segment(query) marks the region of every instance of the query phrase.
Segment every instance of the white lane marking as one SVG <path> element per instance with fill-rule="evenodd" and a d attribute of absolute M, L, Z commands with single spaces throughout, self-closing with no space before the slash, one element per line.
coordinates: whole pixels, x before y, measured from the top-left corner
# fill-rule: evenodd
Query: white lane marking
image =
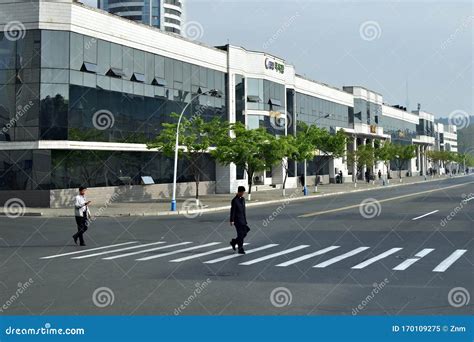
<path fill-rule="evenodd" d="M 439 211 L 440 210 L 435 210 L 433 211 L 420 216 L 416 217 L 412 219 L 414 221 L 427 216 L 435 213 Z"/>
<path fill-rule="evenodd" d="M 185 257 L 172 260 L 169 261 L 172 262 L 180 262 L 188 260 L 193 259 L 212 254 L 223 251 L 228 251 L 232 250 L 230 246 L 228 247 L 222 248 L 201 253 Z M 248 243 L 244 243 L 244 245 L 248 245 Z"/>
<path fill-rule="evenodd" d="M 220 258 L 214 259 L 204 262 L 202 263 L 211 264 L 212 264 L 230 259 L 244 256 L 244 254 L 231 254 L 233 255 L 225 256 Z M 269 244 L 260 247 L 248 250 L 246 250 L 246 255 L 263 250 L 273 247 L 278 246 L 278 244 Z"/>
<path fill-rule="evenodd" d="M 136 259 L 138 261 L 144 261 L 153 259 L 167 256 L 180 253 L 180 252 L 184 252 L 210 246 L 216 245 L 222 243 L 220 242 L 212 242 L 205 244 L 196 246 L 183 249 L 177 250 L 171 252 L 160 254 L 142 258 Z"/>
<path fill-rule="evenodd" d="M 268 255 L 255 259 L 245 262 L 238 264 L 241 265 L 250 265 L 266 260 L 282 255 L 286 254 L 305 248 L 309 247 L 309 245 L 300 245 L 286 250 Z"/>
<path fill-rule="evenodd" d="M 417 253 L 413 258 L 409 258 L 404 261 L 392 269 L 394 270 L 401 271 L 405 270 L 413 264 L 434 250 L 433 248 L 426 248 Z"/>
<path fill-rule="evenodd" d="M 182 242 L 180 243 L 179 243 L 168 245 L 163 246 L 139 251 L 116 255 L 108 257 L 102 258 L 104 260 L 111 260 L 139 254 L 158 250 L 174 247 L 178 246 L 185 245 L 192 243 L 193 242 Z"/>
<path fill-rule="evenodd" d="M 433 269 L 433 272 L 444 272 L 458 259 L 468 250 L 460 249 L 458 249 L 449 256 Z"/>
<path fill-rule="evenodd" d="M 365 250 L 369 249 L 371 247 L 360 247 L 353 250 L 325 261 L 314 266 L 312 267 L 319 268 L 324 268 L 330 265 L 335 263 L 352 256 L 364 251 Z"/>
<path fill-rule="evenodd" d="M 133 242 L 129 242 L 117 244 L 106 246 L 99 247 L 90 249 L 83 250 L 67 253 L 60 254 L 43 257 L 39 258 L 42 259 L 49 259 L 64 256 L 68 255 L 72 255 L 82 253 L 109 248 L 126 245 L 128 244 L 137 243 L 137 241 L 131 241 Z"/>
<path fill-rule="evenodd" d="M 304 255 L 300 257 L 275 265 L 278 267 L 284 267 L 306 260 L 315 256 L 321 255 L 326 253 L 332 250 L 339 248 L 341 246 L 332 246 L 325 248 L 309 254 Z"/>
<path fill-rule="evenodd" d="M 378 255 L 367 260 L 352 267 L 352 269 L 361 269 L 366 267 L 373 263 L 399 251 L 403 249 L 404 248 L 392 248 Z"/>
<path fill-rule="evenodd" d="M 73 259 L 82 259 L 101 255 L 118 252 L 127 250 L 136 249 L 149 246 L 166 243 L 163 240 L 159 242 L 150 243 L 146 244 L 142 244 L 124 248 L 122 248 L 114 250 L 109 250 L 101 252 L 86 255 L 82 255 L 77 257 L 70 258 Z"/>

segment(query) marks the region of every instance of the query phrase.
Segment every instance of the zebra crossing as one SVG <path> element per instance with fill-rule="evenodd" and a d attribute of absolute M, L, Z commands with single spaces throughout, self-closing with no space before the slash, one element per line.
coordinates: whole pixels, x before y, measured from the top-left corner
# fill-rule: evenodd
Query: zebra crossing
<path fill-rule="evenodd" d="M 243 261 L 237 264 L 241 266 L 249 266 L 266 261 L 273 260 L 275 267 L 287 267 L 304 262 L 309 262 L 317 257 L 318 261 L 323 258 L 326 259 L 312 266 L 318 269 L 330 267 L 344 260 L 354 258 L 364 252 L 368 253 L 370 257 L 359 263 L 354 262 L 354 266 L 349 267 L 353 270 L 362 270 L 403 250 L 403 247 L 393 247 L 376 255 L 370 254 L 371 247 L 367 246 L 356 247 L 351 249 L 343 246 L 330 246 L 307 253 L 311 247 L 310 245 L 299 245 L 292 247 L 278 250 L 279 244 L 274 243 L 258 246 L 250 246 L 245 255 L 233 253 L 228 243 L 218 242 L 211 242 L 195 245 L 190 241 L 171 243 L 160 241 L 142 244 L 137 241 L 130 241 L 121 243 L 40 257 L 40 259 L 47 260 L 61 258 L 69 258 L 73 260 L 80 260 L 92 258 L 98 258 L 102 260 L 113 260 L 127 258 L 142 262 L 162 258 L 171 257 L 170 263 L 179 263 L 197 259 L 204 264 L 216 264 L 239 258 Z M 435 248 L 423 248 L 411 257 L 393 266 L 392 271 L 405 271 L 427 256 L 432 257 L 438 263 L 431 272 L 444 273 L 459 260 L 467 251 L 466 249 L 456 249 L 451 254 L 437 253 Z M 387 263 L 393 263 L 393 258 L 389 261 L 385 261 L 384 265 L 388 267 Z M 211 258 L 216 254 L 224 254 L 215 258 Z M 278 260 L 285 255 L 285 261 Z M 252 243 L 244 243 L 247 247 Z M 257 254 L 256 258 L 252 254 Z"/>

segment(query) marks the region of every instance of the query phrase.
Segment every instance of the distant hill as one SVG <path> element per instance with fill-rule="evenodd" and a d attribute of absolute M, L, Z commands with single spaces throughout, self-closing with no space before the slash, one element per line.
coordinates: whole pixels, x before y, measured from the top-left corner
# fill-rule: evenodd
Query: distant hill
<path fill-rule="evenodd" d="M 470 154 L 474 156 L 474 116 L 470 116 L 470 123 L 467 127 L 462 129 L 458 129 L 458 151 L 461 153 L 469 152 Z M 440 118 L 435 121 L 445 124 L 449 124 L 449 118 Z"/>

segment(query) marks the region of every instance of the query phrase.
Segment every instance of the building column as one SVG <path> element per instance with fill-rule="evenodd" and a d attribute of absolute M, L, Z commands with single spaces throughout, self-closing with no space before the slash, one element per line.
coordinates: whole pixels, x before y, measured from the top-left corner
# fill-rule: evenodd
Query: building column
<path fill-rule="evenodd" d="M 371 140 L 371 145 L 373 150 L 375 150 L 375 140 L 373 137 Z M 374 174 L 375 176 L 376 171 L 375 169 L 377 165 L 376 164 L 374 161 L 374 165 L 372 167 L 372 174 Z"/>
<path fill-rule="evenodd" d="M 367 170 L 367 169 L 366 165 L 363 165 L 362 170 L 362 175 L 361 175 L 363 180 L 365 180 L 365 174 Z M 362 138 L 362 144 L 365 146 L 367 144 L 367 140 L 366 138 Z"/>
<path fill-rule="evenodd" d="M 357 164 L 354 160 L 352 167 L 352 180 L 355 184 L 357 181 Z M 357 150 L 357 138 L 358 137 L 354 136 L 353 141 L 353 152 L 356 152 Z"/>
<path fill-rule="evenodd" d="M 421 168 L 421 160 L 420 149 L 420 145 L 416 145 L 417 153 L 417 167 L 418 175 L 420 174 Z"/>

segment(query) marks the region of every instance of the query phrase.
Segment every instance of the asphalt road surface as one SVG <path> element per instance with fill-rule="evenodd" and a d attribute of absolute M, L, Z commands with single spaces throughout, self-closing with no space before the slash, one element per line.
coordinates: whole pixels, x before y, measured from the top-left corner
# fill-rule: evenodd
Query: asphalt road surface
<path fill-rule="evenodd" d="M 473 269 L 474 243 L 474 177 L 470 176 L 425 183 L 246 209 L 251 231 L 246 240 L 247 255 L 235 255 L 228 243 L 234 235 L 234 228 L 229 225 L 227 211 L 184 217 L 143 217 L 97 218 L 85 235 L 87 247 L 75 246 L 71 237 L 75 230 L 75 222 L 72 218 L 0 217 L 0 315 L 265 315 L 467 315 L 473 313 L 474 275 Z"/>

